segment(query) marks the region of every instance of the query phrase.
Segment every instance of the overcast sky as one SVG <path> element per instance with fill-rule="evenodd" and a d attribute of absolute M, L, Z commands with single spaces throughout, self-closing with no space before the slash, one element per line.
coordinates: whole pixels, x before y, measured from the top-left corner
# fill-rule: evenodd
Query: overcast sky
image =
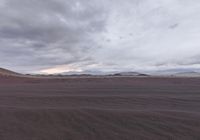
<path fill-rule="evenodd" d="M 196 69 L 200 68 L 200 0 L 100 0 L 7 0 L 0 0 L 0 67 L 8 68 L 20 72 L 30 73 L 35 72 L 52 73 L 74 71 L 84 71 L 88 70 L 93 71 L 146 71 L 170 69 L 179 68 L 177 69 L 185 68 Z"/>

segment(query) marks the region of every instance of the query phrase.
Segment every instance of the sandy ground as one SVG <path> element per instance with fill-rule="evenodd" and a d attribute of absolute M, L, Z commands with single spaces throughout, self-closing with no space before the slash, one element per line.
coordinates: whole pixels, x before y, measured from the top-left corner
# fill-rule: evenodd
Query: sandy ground
<path fill-rule="evenodd" d="M 131 77 L 87 78 L 50 79 L 49 78 L 41 79 L 4 77 L 0 77 L 0 140 L 200 140 L 200 78 L 152 78 L 148 77 L 138 78 Z"/>

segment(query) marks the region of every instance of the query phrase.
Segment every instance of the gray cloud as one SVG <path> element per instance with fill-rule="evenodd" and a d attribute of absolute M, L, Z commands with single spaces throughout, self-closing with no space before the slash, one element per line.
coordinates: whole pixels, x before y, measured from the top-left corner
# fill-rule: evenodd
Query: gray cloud
<path fill-rule="evenodd" d="M 90 35 L 95 32 L 102 32 L 104 29 L 104 21 L 106 18 L 105 12 L 101 5 L 93 3 L 93 1 L 55 0 L 46 0 L 42 1 L 34 0 L 26 1 L 28 0 L 7 0 L 0 8 L 0 35 L 1 43 L 0 52 L 1 60 L 7 60 L 0 63 L 6 66 L 12 67 L 16 67 L 20 70 L 29 70 L 33 69 L 36 70 L 40 68 L 72 63 L 87 60 L 90 58 L 87 55 L 88 50 L 93 47 L 93 41 Z M 4 1 L 0 1 L 2 3 Z"/>
<path fill-rule="evenodd" d="M 200 43 L 199 39 L 200 33 L 200 9 L 200 2 L 197 0 L 192 1 L 182 0 L 170 0 L 166 1 L 158 0 L 126 0 L 128 1 L 118 0 L 101 1 L 95 0 L 44 0 L 40 1 L 36 0 L 0 0 L 0 40 L 1 44 L 0 49 L 0 65 L 21 72 L 37 72 L 48 69 L 64 69 L 70 67 L 74 70 L 76 69 L 87 70 L 105 70 L 109 71 L 116 70 L 154 70 L 178 67 L 200 67 L 199 59 L 200 53 Z"/>

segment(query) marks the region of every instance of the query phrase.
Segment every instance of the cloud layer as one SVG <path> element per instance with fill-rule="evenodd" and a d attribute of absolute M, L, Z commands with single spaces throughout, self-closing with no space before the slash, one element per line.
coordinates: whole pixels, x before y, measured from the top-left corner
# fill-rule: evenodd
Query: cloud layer
<path fill-rule="evenodd" d="M 55 72 L 91 70 L 105 71 L 128 70 L 144 71 L 176 68 L 200 68 L 200 42 L 199 38 L 200 34 L 200 2 L 197 0 L 190 1 L 186 0 L 170 0 L 166 1 L 158 0 L 129 0 L 125 1 L 121 0 L 104 0 L 100 1 L 96 0 L 45 0 L 41 1 L 35 0 L 0 0 L 0 40 L 1 44 L 0 49 L 0 66 L 16 70 L 20 72 L 44 72 L 51 73 Z"/>

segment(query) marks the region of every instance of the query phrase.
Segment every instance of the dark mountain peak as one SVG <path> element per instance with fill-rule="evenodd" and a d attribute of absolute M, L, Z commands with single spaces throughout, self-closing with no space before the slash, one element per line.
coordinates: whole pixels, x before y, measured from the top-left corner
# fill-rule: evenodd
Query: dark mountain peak
<path fill-rule="evenodd" d="M 124 76 L 147 76 L 149 75 L 137 72 L 119 72 L 121 73 L 117 73 L 113 75 Z"/>

